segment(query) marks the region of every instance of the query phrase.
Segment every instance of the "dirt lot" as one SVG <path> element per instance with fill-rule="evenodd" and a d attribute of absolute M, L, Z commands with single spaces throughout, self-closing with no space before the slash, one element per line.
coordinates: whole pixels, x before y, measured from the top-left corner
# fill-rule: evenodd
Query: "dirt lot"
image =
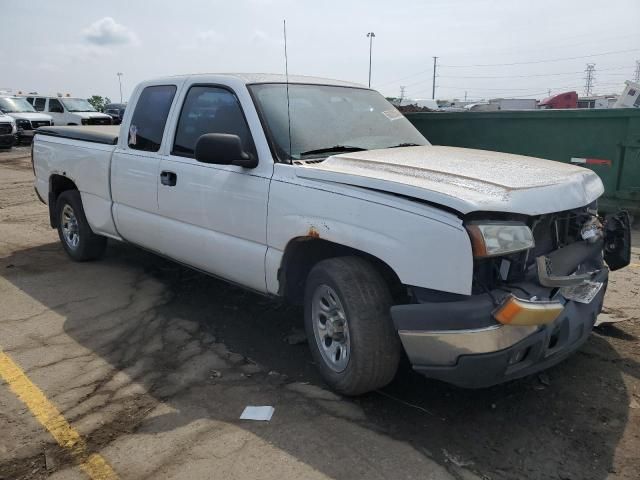
<path fill-rule="evenodd" d="M 416 375 L 404 364 L 396 380 L 384 390 L 354 399 L 341 398 L 326 390 L 316 374 L 306 345 L 294 341 L 301 327 L 301 311 L 243 291 L 127 245 L 112 243 L 104 261 L 80 264 L 69 261 L 47 223 L 47 210 L 34 195 L 27 147 L 0 154 L 0 349 L 12 358 L 84 438 L 89 452 L 99 453 L 121 478 L 171 478 L 270 479 L 329 478 L 511 479 L 530 478 L 589 479 L 637 479 L 640 466 L 640 249 L 634 248 L 633 266 L 612 275 L 606 302 L 606 315 L 626 321 L 597 329 L 581 352 L 544 374 L 481 391 L 462 390 Z M 60 447 L 13 392 L 0 379 L 0 479 L 86 478 L 68 451 Z M 275 415 L 269 423 L 241 421 L 238 417 L 246 405 L 274 405 Z"/>

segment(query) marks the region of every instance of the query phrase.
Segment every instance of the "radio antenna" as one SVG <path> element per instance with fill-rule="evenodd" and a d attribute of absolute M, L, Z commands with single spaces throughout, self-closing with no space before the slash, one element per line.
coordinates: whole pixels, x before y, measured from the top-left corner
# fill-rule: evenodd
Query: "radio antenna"
<path fill-rule="evenodd" d="M 288 67 L 287 44 L 286 23 L 286 19 L 283 19 L 284 48 L 285 62 L 286 89 L 287 103 L 288 130 L 289 149 L 289 153 L 290 161 L 292 161 L 292 151 L 291 128 L 290 103 L 289 92 L 289 84 Z"/>

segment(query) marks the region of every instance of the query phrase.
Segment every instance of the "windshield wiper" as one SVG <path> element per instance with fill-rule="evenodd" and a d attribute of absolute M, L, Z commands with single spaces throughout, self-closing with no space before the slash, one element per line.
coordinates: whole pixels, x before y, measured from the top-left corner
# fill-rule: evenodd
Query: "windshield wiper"
<path fill-rule="evenodd" d="M 402 143 L 395 145 L 386 148 L 394 148 L 407 147 L 418 146 L 422 146 L 422 145 L 414 143 Z"/>
<path fill-rule="evenodd" d="M 335 145 L 335 146 L 317 149 L 301 152 L 300 154 L 301 158 L 303 156 L 318 154 L 336 152 L 351 152 L 362 151 L 366 150 L 365 148 L 353 146 Z"/>

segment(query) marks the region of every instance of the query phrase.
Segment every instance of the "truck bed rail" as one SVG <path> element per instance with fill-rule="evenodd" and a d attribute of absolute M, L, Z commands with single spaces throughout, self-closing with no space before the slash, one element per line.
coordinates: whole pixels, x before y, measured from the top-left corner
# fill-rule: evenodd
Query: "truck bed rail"
<path fill-rule="evenodd" d="M 40 127 L 34 132 L 38 135 L 53 136 L 61 138 L 66 138 L 96 143 L 111 145 L 116 145 L 118 140 L 119 126 L 55 126 L 51 127 Z"/>

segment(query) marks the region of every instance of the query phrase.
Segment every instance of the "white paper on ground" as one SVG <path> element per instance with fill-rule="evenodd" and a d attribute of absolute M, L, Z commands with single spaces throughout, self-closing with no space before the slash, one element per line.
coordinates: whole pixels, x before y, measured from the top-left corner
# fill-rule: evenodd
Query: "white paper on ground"
<path fill-rule="evenodd" d="M 275 410 L 273 406 L 247 406 L 244 410 L 239 419 L 246 420 L 270 421 Z"/>

